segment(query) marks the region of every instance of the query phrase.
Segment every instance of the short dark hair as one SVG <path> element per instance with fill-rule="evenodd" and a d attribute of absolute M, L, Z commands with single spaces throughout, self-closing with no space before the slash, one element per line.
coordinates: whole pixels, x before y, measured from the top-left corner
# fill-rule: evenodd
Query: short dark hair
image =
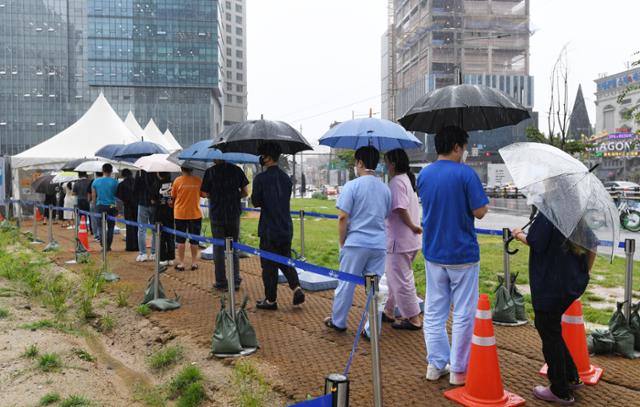
<path fill-rule="evenodd" d="M 463 147 L 468 144 L 469 136 L 465 130 L 456 126 L 446 126 L 435 134 L 435 146 L 437 154 L 444 155 L 451 153 L 454 149 L 456 145 Z"/>
<path fill-rule="evenodd" d="M 95 175 L 97 177 L 101 177 L 103 176 L 103 172 L 96 172 Z"/>
<path fill-rule="evenodd" d="M 182 166 L 180 167 L 181 171 L 191 174 L 189 173 L 192 173 L 193 169 L 188 167 Z"/>
<path fill-rule="evenodd" d="M 104 163 L 102 167 L 102 171 L 103 173 L 107 173 L 109 174 L 113 172 L 113 166 L 109 163 Z"/>
<path fill-rule="evenodd" d="M 267 142 L 262 144 L 258 147 L 258 154 L 270 157 L 274 162 L 278 162 L 279 159 L 282 153 L 282 149 L 278 144 L 271 142 Z"/>
<path fill-rule="evenodd" d="M 87 176 L 87 172 L 78 172 L 79 179 L 80 178 L 86 178 Z"/>
<path fill-rule="evenodd" d="M 125 178 L 133 175 L 130 169 L 126 168 L 122 170 L 121 175 L 121 176 Z"/>
<path fill-rule="evenodd" d="M 364 164 L 366 169 L 375 170 L 379 162 L 380 155 L 378 150 L 371 146 L 364 146 L 366 147 L 361 147 L 356 151 L 354 156 L 356 161 L 362 161 Z"/>

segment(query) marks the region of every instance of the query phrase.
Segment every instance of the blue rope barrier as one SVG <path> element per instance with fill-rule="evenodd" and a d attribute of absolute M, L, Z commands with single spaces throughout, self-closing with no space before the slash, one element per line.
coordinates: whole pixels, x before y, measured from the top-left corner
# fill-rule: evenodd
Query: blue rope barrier
<path fill-rule="evenodd" d="M 368 312 L 369 307 L 373 296 L 373 290 L 368 293 L 365 307 L 356 333 L 354 342 L 343 373 L 344 376 L 348 377 L 353 360 L 356 351 L 359 343 L 360 337 L 360 333 L 362 332 L 364 325 Z"/>

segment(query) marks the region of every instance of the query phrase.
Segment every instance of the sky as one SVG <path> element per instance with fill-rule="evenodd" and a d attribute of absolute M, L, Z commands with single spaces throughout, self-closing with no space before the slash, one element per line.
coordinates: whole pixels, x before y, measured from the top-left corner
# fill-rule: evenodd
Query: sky
<path fill-rule="evenodd" d="M 381 38 L 387 26 L 387 0 L 247 0 L 247 46 L 249 119 L 259 118 L 262 113 L 265 119 L 283 120 L 300 129 L 314 147 L 332 122 L 367 116 L 370 108 L 379 118 L 381 85 Z M 640 2 L 633 0 L 586 1 L 582 0 L 531 0 L 531 25 L 530 72 L 535 82 L 535 110 L 540 112 L 540 127 L 546 132 L 546 114 L 550 97 L 549 82 L 553 66 L 562 48 L 567 44 L 569 72 L 570 105 L 581 83 L 592 124 L 595 120 L 595 79 L 602 73 L 612 74 L 625 70 L 625 64 L 633 59 L 633 53 L 640 50 L 635 21 L 626 17 L 640 15 Z"/>

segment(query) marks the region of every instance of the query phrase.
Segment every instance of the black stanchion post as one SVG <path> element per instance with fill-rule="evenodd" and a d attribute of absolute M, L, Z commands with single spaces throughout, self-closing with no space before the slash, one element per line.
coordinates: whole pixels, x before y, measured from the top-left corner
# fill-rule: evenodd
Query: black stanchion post
<path fill-rule="evenodd" d="M 233 256 L 233 240 L 230 236 L 225 239 L 225 252 L 226 270 L 228 286 L 229 306 L 229 310 L 234 319 L 236 315 L 235 310 L 235 274 Z"/>
<path fill-rule="evenodd" d="M 383 407 L 382 398 L 381 371 L 379 336 L 378 307 L 378 298 L 377 296 L 379 288 L 378 284 L 379 280 L 378 275 L 372 276 L 365 276 L 365 287 L 367 294 L 372 293 L 372 297 L 369 303 L 369 308 L 368 313 L 370 332 L 372 360 L 372 374 L 373 396 L 373 407 Z"/>
<path fill-rule="evenodd" d="M 300 251 L 300 255 L 303 260 L 305 257 L 305 231 L 304 227 L 305 219 L 305 213 L 303 209 L 301 209 L 300 212 L 300 247 L 301 247 Z"/>
<path fill-rule="evenodd" d="M 625 239 L 625 246 L 626 270 L 625 276 L 624 299 L 624 314 L 626 317 L 628 323 L 631 315 L 631 309 L 633 298 L 632 299 L 633 287 L 633 276 L 634 260 L 635 248 L 636 244 L 635 239 Z"/>
<path fill-rule="evenodd" d="M 332 394 L 333 398 L 332 407 L 349 407 L 349 381 L 347 377 L 341 374 L 334 373 L 327 376 L 325 380 L 325 394 Z"/>
<path fill-rule="evenodd" d="M 502 228 L 503 236 L 503 265 L 505 284 L 505 286 L 509 291 L 511 287 L 510 272 L 510 255 L 508 251 L 508 244 L 511 237 L 511 231 L 507 228 Z"/>
<path fill-rule="evenodd" d="M 16 201 L 15 204 L 16 204 L 15 209 L 16 207 L 16 221 L 18 230 L 21 230 L 22 224 L 22 209 L 21 205 L 22 205 L 21 201 Z"/>
<path fill-rule="evenodd" d="M 161 223 L 156 221 L 156 225 L 155 231 L 156 235 L 155 244 L 155 253 L 156 251 L 155 265 L 154 290 L 154 300 L 159 299 L 159 283 L 160 265 L 160 261 L 161 241 L 160 243 L 161 235 Z"/>
<path fill-rule="evenodd" d="M 54 240 L 53 223 L 53 207 L 52 205 L 48 205 L 48 215 L 49 213 L 48 220 L 48 241 L 46 246 L 43 251 L 51 251 L 57 249 L 58 245 L 56 241 Z"/>

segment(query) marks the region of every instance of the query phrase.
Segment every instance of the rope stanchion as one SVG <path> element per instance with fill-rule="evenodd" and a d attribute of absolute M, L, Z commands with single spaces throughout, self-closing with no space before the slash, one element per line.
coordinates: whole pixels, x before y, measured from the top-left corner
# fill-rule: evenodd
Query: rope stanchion
<path fill-rule="evenodd" d="M 110 271 L 108 265 L 108 258 L 107 254 L 108 250 L 108 224 L 107 226 L 108 217 L 106 212 L 101 212 L 101 232 L 102 254 L 102 267 L 101 278 L 108 282 L 118 281 L 120 278 L 118 275 Z"/>
<path fill-rule="evenodd" d="M 31 244 L 40 244 L 44 243 L 43 241 L 38 238 L 38 221 L 37 217 L 38 209 L 38 205 L 35 203 L 33 203 L 33 222 L 32 229 Z"/>
<path fill-rule="evenodd" d="M 53 226 L 54 208 L 51 204 L 48 207 L 48 242 L 43 251 L 46 252 L 57 250 L 60 245 L 55 241 L 53 233 Z"/>
<path fill-rule="evenodd" d="M 233 238 L 228 236 L 225 240 L 225 256 L 227 279 L 228 292 L 229 304 L 229 311 L 231 315 L 235 321 L 236 315 L 235 287 L 235 272 L 234 268 L 233 251 Z"/>

